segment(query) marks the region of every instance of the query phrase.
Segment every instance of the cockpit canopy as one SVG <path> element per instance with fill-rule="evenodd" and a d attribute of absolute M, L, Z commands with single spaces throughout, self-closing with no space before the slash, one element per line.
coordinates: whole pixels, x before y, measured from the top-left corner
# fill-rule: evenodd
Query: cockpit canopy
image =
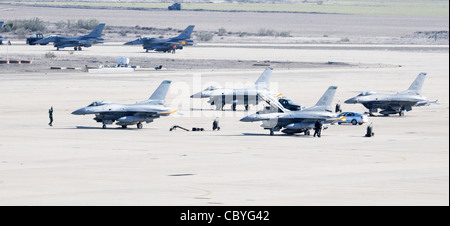
<path fill-rule="evenodd" d="M 290 99 L 286 99 L 286 101 L 288 104 L 295 105 L 295 103 Z"/>
<path fill-rule="evenodd" d="M 109 102 L 108 102 L 101 100 L 103 101 L 96 101 L 92 102 L 89 106 L 88 104 L 88 107 L 96 106 L 100 106 L 111 103 Z"/>
<path fill-rule="evenodd" d="M 214 86 L 210 86 L 205 89 L 203 90 L 206 91 L 212 91 L 220 88 L 221 87 Z"/>
<path fill-rule="evenodd" d="M 370 95 L 375 94 L 375 92 L 369 91 L 363 91 L 365 92 L 361 92 L 358 96 L 366 96 Z"/>

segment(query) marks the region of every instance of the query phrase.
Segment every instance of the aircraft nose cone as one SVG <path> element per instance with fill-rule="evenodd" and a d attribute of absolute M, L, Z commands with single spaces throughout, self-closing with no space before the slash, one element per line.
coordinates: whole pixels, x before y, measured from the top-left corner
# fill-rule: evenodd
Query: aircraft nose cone
<path fill-rule="evenodd" d="M 73 115 L 81 115 L 86 114 L 86 110 L 84 108 L 80 108 L 82 109 L 79 109 L 75 111 L 72 112 Z"/>
<path fill-rule="evenodd" d="M 239 120 L 242 122 L 249 122 L 250 120 L 249 116 L 247 116 L 241 119 Z"/>
<path fill-rule="evenodd" d="M 190 96 L 192 97 L 189 98 L 202 98 L 205 96 L 201 93 L 203 92 L 199 92 L 197 93 L 196 93 Z"/>
<path fill-rule="evenodd" d="M 357 103 L 357 102 L 356 98 L 351 98 L 345 101 L 344 102 L 344 103 L 349 104 Z"/>
<path fill-rule="evenodd" d="M 249 115 L 239 120 L 242 122 L 252 122 L 256 120 L 256 117 L 253 115 Z"/>

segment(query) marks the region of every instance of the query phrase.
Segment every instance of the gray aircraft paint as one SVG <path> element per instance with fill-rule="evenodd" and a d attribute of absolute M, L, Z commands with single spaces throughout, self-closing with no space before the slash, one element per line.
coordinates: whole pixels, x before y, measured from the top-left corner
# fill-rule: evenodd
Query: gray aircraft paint
<path fill-rule="evenodd" d="M 239 121 L 244 122 L 249 122 L 262 121 L 261 127 L 270 130 L 272 135 L 274 131 L 279 131 L 284 128 L 283 132 L 288 134 L 301 133 L 309 134 L 309 131 L 314 128 L 315 121 L 320 121 L 324 124 L 331 124 L 338 121 L 337 115 L 333 113 L 331 105 L 337 88 L 336 86 L 330 86 L 314 106 L 298 111 L 290 111 L 286 109 L 275 99 L 269 96 L 260 93 L 261 98 L 265 100 L 272 108 L 268 111 L 265 110 L 246 116 Z"/>
<path fill-rule="evenodd" d="M 222 109 L 227 104 L 231 104 L 234 111 L 236 105 L 244 105 L 248 107 L 248 105 L 256 105 L 261 101 L 258 97 L 258 93 L 270 93 L 269 86 L 270 79 L 273 69 L 269 67 L 263 72 L 255 83 L 251 85 L 244 88 L 238 89 L 215 87 L 210 87 L 200 92 L 191 95 L 191 98 L 209 98 L 208 103 L 215 105 L 217 110 Z"/>
<path fill-rule="evenodd" d="M 371 114 L 377 112 L 381 109 L 380 113 L 386 115 L 399 113 L 401 117 L 404 113 L 404 111 L 411 111 L 413 106 L 427 106 L 433 103 L 437 103 L 437 101 L 428 101 L 427 98 L 421 95 L 422 89 L 423 84 L 426 77 L 426 73 L 420 73 L 413 82 L 407 90 L 393 94 L 387 94 L 372 92 L 363 92 L 360 94 L 345 101 L 345 103 L 350 104 L 355 104 L 359 103 L 368 109 Z"/>
<path fill-rule="evenodd" d="M 2 21 L 0 21 L 0 31 L 3 26 L 4 22 Z M 0 41 L 7 41 L 7 39 L 6 39 L 1 36 L 0 37 Z"/>
<path fill-rule="evenodd" d="M 143 45 L 143 49 L 144 49 L 148 52 L 149 50 L 162 51 L 167 52 L 165 51 L 170 51 L 173 49 L 173 45 L 175 45 L 177 49 L 182 49 L 184 46 L 197 44 L 191 40 L 191 35 L 195 26 L 196 25 L 189 25 L 180 35 L 171 38 L 165 39 L 149 37 L 141 37 L 133 41 L 127 42 L 123 45 Z"/>
<path fill-rule="evenodd" d="M 142 122 L 146 122 L 148 123 L 153 122 L 153 120 L 162 116 L 167 116 L 174 112 L 164 105 L 165 100 L 171 81 L 165 79 L 151 96 L 148 100 L 136 103 L 137 104 L 119 104 L 103 101 L 96 101 L 86 107 L 77 110 L 71 113 L 77 115 L 95 114 L 94 120 L 103 124 L 103 128 L 106 128 L 106 124 L 111 124 L 115 122 L 118 125 L 125 127 L 129 125 L 136 125 L 140 128 L 142 128 Z"/>
<path fill-rule="evenodd" d="M 76 37 L 67 37 L 56 35 L 47 37 L 47 38 L 42 39 L 35 42 L 37 44 L 43 44 L 54 43 L 54 47 L 56 47 L 58 51 L 60 48 L 71 47 L 80 48 L 77 50 L 81 50 L 81 47 L 90 47 L 95 44 L 101 43 L 105 43 L 106 42 L 103 38 L 102 40 L 101 36 L 105 26 L 105 24 L 98 24 L 93 30 L 90 34 L 82 36 Z"/>

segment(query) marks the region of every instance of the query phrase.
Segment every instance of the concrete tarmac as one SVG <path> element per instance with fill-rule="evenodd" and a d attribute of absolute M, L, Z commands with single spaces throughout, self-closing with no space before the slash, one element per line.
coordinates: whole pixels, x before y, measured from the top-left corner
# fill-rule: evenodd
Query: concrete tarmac
<path fill-rule="evenodd" d="M 277 70 L 275 63 L 271 81 L 273 89 L 300 104 L 308 106 L 314 105 L 329 85 L 339 86 L 333 103 L 341 100 L 343 111 L 366 112 L 362 105 L 347 105 L 342 102 L 364 90 L 393 93 L 407 89 L 420 72 L 428 73 L 422 93 L 430 100 L 439 99 L 440 104 L 415 108 L 403 117 L 369 117 L 374 126 L 375 137 L 365 138 L 366 126 L 338 125 L 329 127 L 320 138 L 301 135 L 289 136 L 281 133 L 271 136 L 256 123 L 242 123 L 239 119 L 262 108 L 263 103 L 246 113 L 241 105 L 235 113 L 228 104 L 225 111 L 216 111 L 204 101 L 192 100 L 188 96 L 211 84 L 218 84 L 225 87 L 240 86 L 254 82 L 265 68 L 252 66 L 248 69 L 187 70 L 144 71 L 127 74 L 97 74 L 62 72 L 0 74 L 0 188 L 0 205 L 288 205 L 449 205 L 449 51 L 425 51 L 412 49 L 407 51 L 360 49 L 355 50 L 251 48 L 239 47 L 217 47 L 187 48 L 172 55 L 150 53 L 145 55 L 140 47 L 121 47 L 104 45 L 92 47 L 74 54 L 98 56 L 118 56 L 154 58 L 163 56 L 178 59 L 215 59 L 320 62 L 339 62 L 376 65 L 391 65 L 387 67 L 294 68 Z M 96 100 L 130 103 L 147 99 L 163 79 L 173 80 L 166 104 L 184 114 L 161 118 L 139 130 L 133 126 L 126 129 L 111 124 L 105 130 L 89 116 L 76 116 L 69 113 Z M 32 49 L 26 53 L 39 57 L 51 50 L 51 46 L 33 47 L 20 46 L 9 49 L 14 54 L 24 53 L 25 48 Z M 168 131 L 174 125 L 206 128 L 204 132 Z M 48 126 L 48 108 L 54 107 L 54 127 Z M 211 131 L 212 122 L 216 117 L 220 118 L 221 131 Z M 69 55 L 61 51 L 55 54 Z M 2 53 L 6 46 L 0 46 Z"/>

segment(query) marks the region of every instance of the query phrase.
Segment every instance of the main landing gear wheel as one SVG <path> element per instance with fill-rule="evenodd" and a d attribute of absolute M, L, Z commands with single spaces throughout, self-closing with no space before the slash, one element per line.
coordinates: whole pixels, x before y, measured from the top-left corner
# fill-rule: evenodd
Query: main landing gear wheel
<path fill-rule="evenodd" d="M 307 136 L 311 135 L 310 134 L 310 131 L 308 130 L 307 130 L 303 133 Z"/>
<path fill-rule="evenodd" d="M 127 125 L 122 125 L 122 128 L 125 129 L 127 128 Z"/>
<path fill-rule="evenodd" d="M 103 124 L 102 128 L 105 129 L 106 129 L 106 124 Z"/>
<path fill-rule="evenodd" d="M 270 132 L 270 136 L 273 136 L 274 134 L 274 132 L 271 128 Z"/>
<path fill-rule="evenodd" d="M 140 123 L 137 123 L 137 127 L 138 129 L 142 129 L 143 127 L 142 123 L 138 122 Z"/>

